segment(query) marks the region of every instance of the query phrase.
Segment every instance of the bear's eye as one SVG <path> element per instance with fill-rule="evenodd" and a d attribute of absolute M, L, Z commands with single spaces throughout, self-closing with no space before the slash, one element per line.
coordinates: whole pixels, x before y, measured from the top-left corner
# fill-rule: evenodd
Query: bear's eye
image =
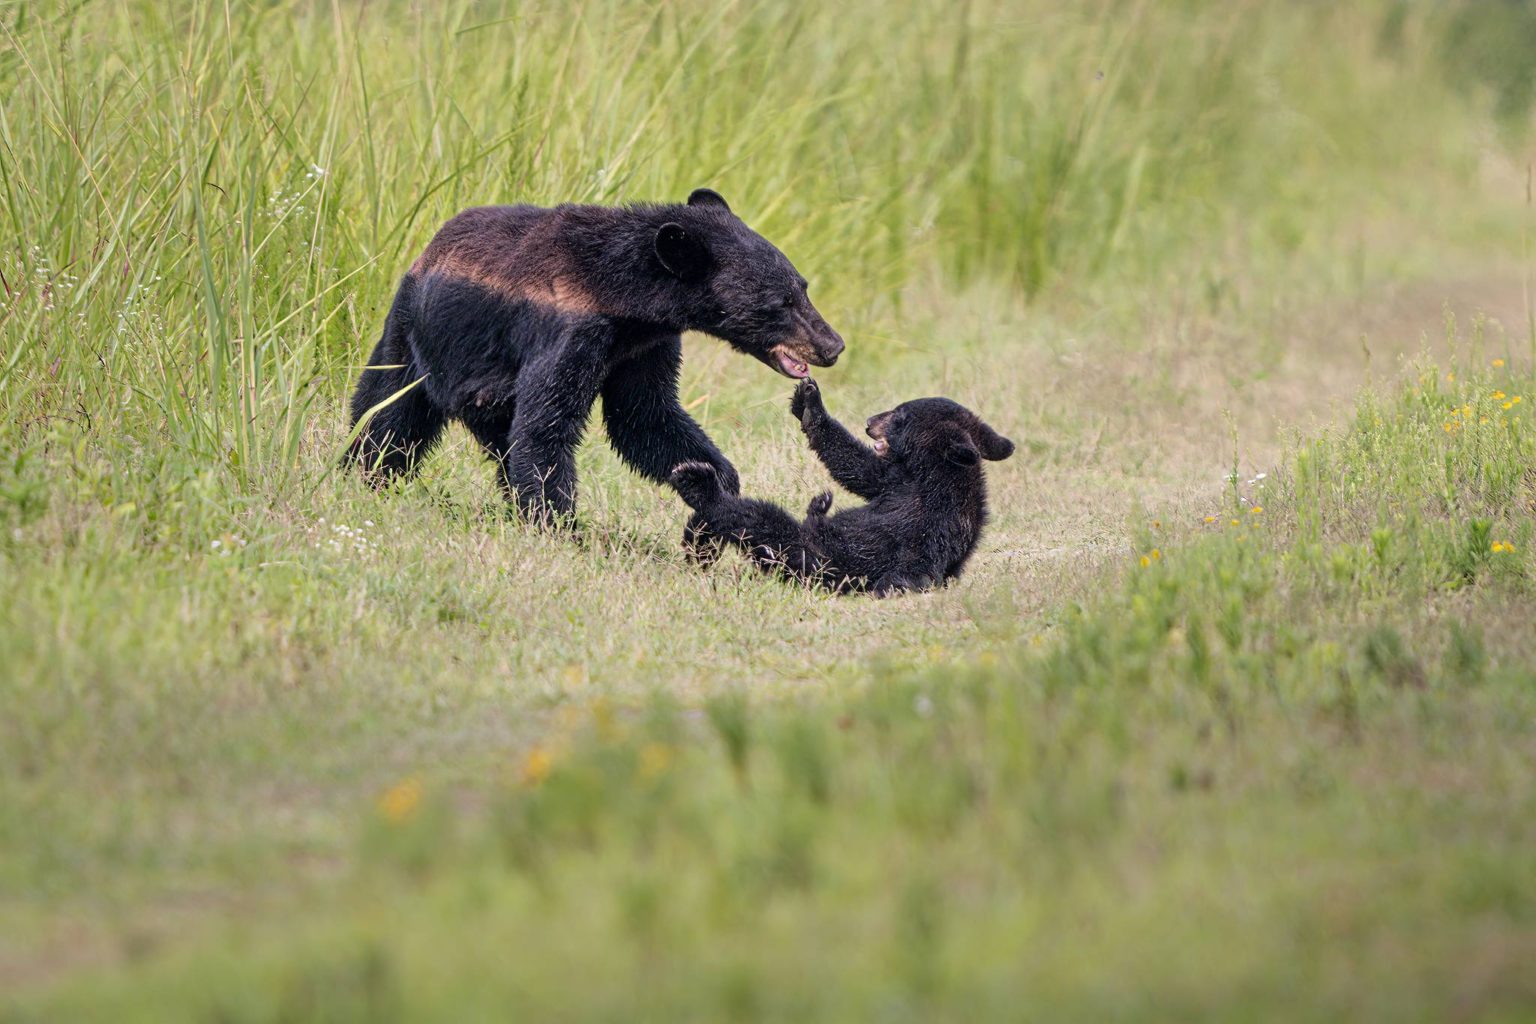
<path fill-rule="evenodd" d="M 791 294 L 784 297 L 780 303 L 780 307 L 787 309 L 793 306 L 796 298 Z"/>

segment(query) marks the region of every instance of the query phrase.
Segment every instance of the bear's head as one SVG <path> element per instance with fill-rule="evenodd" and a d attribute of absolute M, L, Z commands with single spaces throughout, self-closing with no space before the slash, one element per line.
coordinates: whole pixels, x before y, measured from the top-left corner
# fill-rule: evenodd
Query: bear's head
<path fill-rule="evenodd" d="M 676 216 L 658 227 L 654 240 L 655 256 L 665 272 L 684 284 L 692 294 L 688 326 L 713 335 L 792 378 L 806 378 L 811 366 L 832 366 L 845 347 L 842 338 L 829 326 L 807 297 L 807 281 L 778 249 L 739 220 L 719 194 L 707 189 L 697 189 L 689 196 L 686 208 L 672 208 Z"/>
<path fill-rule="evenodd" d="M 870 417 L 865 430 L 873 440 L 876 454 L 919 471 L 977 467 L 982 459 L 997 461 L 1008 458 L 1016 447 L 968 409 L 951 400 L 943 398 L 926 398 L 906 402 L 889 411 Z"/>

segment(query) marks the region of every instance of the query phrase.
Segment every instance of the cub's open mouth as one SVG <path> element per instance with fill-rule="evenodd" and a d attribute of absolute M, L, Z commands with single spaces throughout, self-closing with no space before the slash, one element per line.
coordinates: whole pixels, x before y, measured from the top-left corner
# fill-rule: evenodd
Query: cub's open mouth
<path fill-rule="evenodd" d="M 874 452 L 878 457 L 885 457 L 889 451 L 889 444 L 886 428 L 892 413 L 883 413 L 872 417 L 866 422 L 866 433 L 871 439 Z"/>
<path fill-rule="evenodd" d="M 809 376 L 809 366 L 806 361 L 794 355 L 781 345 L 770 350 L 773 360 L 772 365 L 784 375 L 793 379 L 803 379 Z"/>

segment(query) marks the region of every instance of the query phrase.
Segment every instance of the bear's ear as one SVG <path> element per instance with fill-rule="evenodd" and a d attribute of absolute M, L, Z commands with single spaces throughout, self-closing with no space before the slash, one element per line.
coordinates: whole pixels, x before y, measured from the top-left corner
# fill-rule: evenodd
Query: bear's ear
<path fill-rule="evenodd" d="M 707 249 L 697 238 L 691 235 L 680 225 L 674 222 L 667 222 L 659 228 L 654 240 L 654 248 L 657 258 L 665 269 L 674 276 L 684 281 L 695 281 L 704 277 L 710 265 L 710 257 Z"/>
<path fill-rule="evenodd" d="M 708 188 L 697 188 L 687 198 L 687 206 L 713 206 L 718 207 L 726 212 L 731 212 L 729 206 L 720 194 Z"/>
<path fill-rule="evenodd" d="M 1014 442 L 999 434 L 983 421 L 977 419 L 972 434 L 980 454 L 989 461 L 1001 461 L 1011 456 L 1015 450 Z"/>

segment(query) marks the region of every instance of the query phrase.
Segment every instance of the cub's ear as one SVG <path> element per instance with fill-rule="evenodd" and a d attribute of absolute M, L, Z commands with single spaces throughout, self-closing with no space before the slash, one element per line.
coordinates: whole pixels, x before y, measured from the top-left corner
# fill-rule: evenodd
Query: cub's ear
<path fill-rule="evenodd" d="M 1008 458 L 1015 452 L 1015 446 L 1013 442 L 999 434 L 978 418 L 972 434 L 981 456 L 991 461 L 1000 461 Z"/>
<path fill-rule="evenodd" d="M 657 258 L 665 269 L 674 276 L 684 281 L 695 281 L 704 277 L 710 267 L 710 257 L 707 249 L 697 238 L 691 235 L 680 225 L 674 222 L 667 222 L 659 228 L 654 240 L 654 248 Z"/>
<path fill-rule="evenodd" d="M 946 461 L 959 466 L 974 466 L 978 464 L 981 458 L 981 453 L 971 439 L 962 434 L 948 444 L 945 454 Z"/>
<path fill-rule="evenodd" d="M 687 198 L 687 206 L 717 206 L 727 212 L 731 212 L 729 206 L 720 194 L 708 188 L 697 188 Z"/>

